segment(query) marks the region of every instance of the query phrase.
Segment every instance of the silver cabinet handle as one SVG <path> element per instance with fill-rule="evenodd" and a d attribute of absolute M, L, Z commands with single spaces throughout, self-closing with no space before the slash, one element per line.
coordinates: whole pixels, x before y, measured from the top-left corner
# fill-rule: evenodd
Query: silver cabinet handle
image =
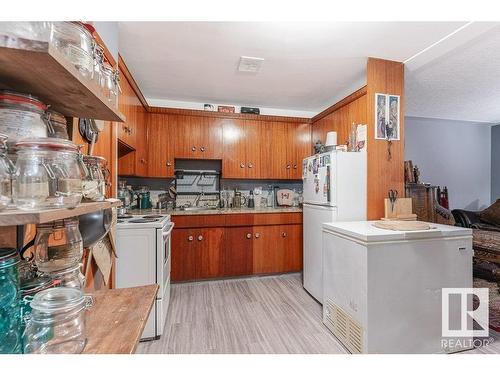
<path fill-rule="evenodd" d="M 247 239 L 251 239 L 252 237 L 253 236 L 249 233 L 247 233 L 246 237 Z"/>
<path fill-rule="evenodd" d="M 295 169 L 299 168 L 297 166 L 297 164 L 294 164 L 293 168 Z"/>
<path fill-rule="evenodd" d="M 292 166 L 288 165 L 287 164 L 286 169 L 290 169 L 291 167 Z"/>
<path fill-rule="evenodd" d="M 143 157 L 141 160 L 140 158 L 140 162 L 143 164 L 147 163 L 146 162 L 146 161 Z"/>
<path fill-rule="evenodd" d="M 200 150 L 202 152 L 204 152 L 206 150 L 205 147 L 201 147 Z"/>
<path fill-rule="evenodd" d="M 253 164 L 251 163 L 249 163 L 248 166 L 248 168 L 253 168 Z"/>
<path fill-rule="evenodd" d="M 282 236 L 283 238 L 287 237 L 287 233 L 286 232 L 282 232 Z"/>
<path fill-rule="evenodd" d="M 187 240 L 191 242 L 192 240 L 193 242 L 194 237 L 192 236 L 188 236 Z"/>
<path fill-rule="evenodd" d="M 196 147 L 194 146 L 190 149 L 194 152 L 196 151 Z"/>
<path fill-rule="evenodd" d="M 170 161 L 167 161 L 166 164 L 166 166 L 171 166 L 172 165 Z"/>
<path fill-rule="evenodd" d="M 255 235 L 255 238 L 259 238 L 260 236 L 259 232 L 258 234 L 257 232 Z"/>
<path fill-rule="evenodd" d="M 197 241 L 202 241 L 203 240 L 203 236 L 201 235 L 199 235 L 197 239 L 199 240 Z"/>
<path fill-rule="evenodd" d="M 244 163 L 240 163 L 240 168 L 245 168 L 245 164 Z"/>

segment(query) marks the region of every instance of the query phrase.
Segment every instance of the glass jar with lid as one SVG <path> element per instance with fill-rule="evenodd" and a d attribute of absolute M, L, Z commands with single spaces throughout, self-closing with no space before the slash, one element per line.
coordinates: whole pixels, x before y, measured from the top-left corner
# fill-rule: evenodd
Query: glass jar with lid
<path fill-rule="evenodd" d="M 69 218 L 67 219 L 59 220 L 52 222 L 37 225 L 37 231 L 34 243 L 34 262 L 38 268 L 42 273 L 58 271 L 79 265 L 83 255 L 83 241 L 78 226 L 78 218 Z"/>
<path fill-rule="evenodd" d="M 20 261 L 19 254 L 15 248 L 0 248 L 0 342 L 0 354 L 10 354 L 21 353 L 22 349 L 21 340 L 22 329 L 21 324 L 21 313 L 18 266 Z"/>
<path fill-rule="evenodd" d="M 36 276 L 29 279 L 21 279 L 20 287 L 21 297 L 21 332 L 24 332 L 25 326 L 25 322 L 29 317 L 31 312 L 31 308 L 30 304 L 33 298 L 38 292 L 54 287 L 55 283 L 49 276 Z"/>
<path fill-rule="evenodd" d="M 37 42 L 47 43 L 50 35 L 50 22 L 42 21 L 18 21 L 14 22 L 0 22 L 0 33 L 3 36 L 6 47 L 17 48 L 28 48 L 33 49 L 37 47 Z M 40 44 L 39 44 L 41 48 L 46 48 L 46 45 Z"/>
<path fill-rule="evenodd" d="M 119 75 L 118 71 L 113 68 L 113 67 L 106 62 L 103 65 L 103 77 L 102 82 L 103 94 L 106 99 L 111 103 L 116 106 L 118 101 L 119 87 Z"/>
<path fill-rule="evenodd" d="M 7 136 L 0 134 L 0 211 L 6 208 L 11 202 L 11 185 L 12 177 L 15 172 L 15 168 L 13 164 L 10 160 L 7 155 Z"/>
<path fill-rule="evenodd" d="M 82 291 L 78 289 L 65 287 L 60 287 L 43 290 L 35 295 L 30 305 L 32 310 L 30 317 L 26 324 L 24 352 L 29 353 L 52 354 L 78 354 L 82 352 L 86 344 L 85 325 L 85 310 L 92 306 L 92 297 L 84 295 Z"/>
<path fill-rule="evenodd" d="M 13 183 L 13 200 L 18 208 L 28 210 L 47 208 L 75 208 L 82 200 L 82 182 L 83 172 L 77 146 L 73 143 L 66 140 L 49 138 L 45 139 L 33 138 L 18 142 L 15 146 L 16 158 L 16 170 Z"/>
<path fill-rule="evenodd" d="M 82 155 L 83 161 L 86 168 L 86 176 L 83 182 L 83 199 L 87 201 L 102 201 L 105 199 L 106 189 L 106 178 L 105 174 L 107 163 L 105 157 Z"/>
<path fill-rule="evenodd" d="M 67 129 L 67 122 L 65 116 L 57 112 L 49 109 L 46 113 L 46 120 L 48 137 L 69 140 Z"/>
<path fill-rule="evenodd" d="M 85 285 L 85 277 L 81 271 L 81 263 L 64 269 L 46 273 L 41 274 L 50 278 L 57 286 L 64 287 L 68 287 L 80 289 L 84 290 L 83 289 Z"/>
<path fill-rule="evenodd" d="M 97 84 L 98 88 L 101 89 L 103 84 L 102 85 L 103 73 L 104 55 L 104 51 L 103 47 L 98 44 L 98 43 L 94 41 L 93 48 L 93 72 L 92 77 L 93 81 Z"/>
<path fill-rule="evenodd" d="M 11 91 L 0 90 L 0 132 L 8 137 L 9 145 L 25 138 L 36 137 L 47 137 L 47 128 L 45 118 L 46 105 L 33 96 L 27 94 L 23 94 Z"/>
<path fill-rule="evenodd" d="M 91 79 L 93 74 L 94 65 L 93 48 L 94 39 L 90 30 L 91 26 L 80 22 L 52 22 L 51 43 L 75 66 L 84 77 Z"/>

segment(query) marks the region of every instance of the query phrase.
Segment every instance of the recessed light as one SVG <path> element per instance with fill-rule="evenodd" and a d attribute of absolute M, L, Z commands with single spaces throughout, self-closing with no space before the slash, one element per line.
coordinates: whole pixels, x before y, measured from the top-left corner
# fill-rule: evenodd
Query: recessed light
<path fill-rule="evenodd" d="M 259 72 L 264 61 L 264 58 L 242 56 L 241 55 L 239 64 L 238 69 L 241 72 L 250 72 L 254 73 Z"/>

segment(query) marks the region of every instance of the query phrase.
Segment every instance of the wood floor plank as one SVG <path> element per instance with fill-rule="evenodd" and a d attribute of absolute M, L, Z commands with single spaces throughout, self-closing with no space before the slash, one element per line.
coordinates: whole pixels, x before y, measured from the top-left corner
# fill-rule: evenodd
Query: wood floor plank
<path fill-rule="evenodd" d="M 195 353 L 282 354 L 330 354 L 347 353 L 347 351 L 322 323 L 322 306 L 303 289 L 301 274 L 287 274 L 285 275 L 176 284 L 172 286 L 170 306 L 163 335 L 158 340 L 139 343 L 138 353 L 173 354 Z M 464 353 L 471 354 L 500 353 L 500 334 L 492 332 L 493 344 Z"/>

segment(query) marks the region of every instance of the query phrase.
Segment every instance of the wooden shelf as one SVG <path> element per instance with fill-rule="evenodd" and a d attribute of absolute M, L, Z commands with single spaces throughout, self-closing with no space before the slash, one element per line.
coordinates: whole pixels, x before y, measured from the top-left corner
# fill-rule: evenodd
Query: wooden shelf
<path fill-rule="evenodd" d="M 158 284 L 144 286 L 91 292 L 95 304 L 86 312 L 86 333 L 88 341 L 82 354 L 130 354 L 134 353 L 142 334 L 158 290 Z"/>
<path fill-rule="evenodd" d="M 108 199 L 102 202 L 98 202 L 82 203 L 76 207 L 71 209 L 66 208 L 35 211 L 13 210 L 7 210 L 0 212 L 0 226 L 8 226 L 43 223 L 66 218 L 77 216 L 96 211 L 113 207 L 119 207 L 123 203 L 118 199 Z"/>
<path fill-rule="evenodd" d="M 53 109 L 69 117 L 77 117 L 90 118 L 108 121 L 124 122 L 125 118 L 116 107 L 103 97 L 96 83 L 83 77 L 79 72 L 52 44 L 45 42 L 36 42 L 23 39 L 15 39 L 0 35 L 0 88 L 7 89 L 34 95 Z"/>

